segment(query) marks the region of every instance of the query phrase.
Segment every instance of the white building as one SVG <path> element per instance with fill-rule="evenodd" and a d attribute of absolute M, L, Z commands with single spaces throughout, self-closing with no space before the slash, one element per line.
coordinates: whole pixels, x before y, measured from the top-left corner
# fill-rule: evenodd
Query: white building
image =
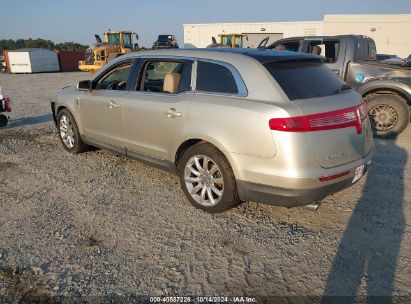
<path fill-rule="evenodd" d="M 60 70 L 57 53 L 46 49 L 36 48 L 29 49 L 21 49 L 8 52 L 8 57 L 10 65 L 10 69 L 11 73 L 26 73 L 49 72 L 56 72 Z"/>
<path fill-rule="evenodd" d="M 254 23 L 221 23 L 199 24 L 184 24 L 184 47 L 192 47 L 203 48 L 212 43 L 211 37 L 217 38 L 219 34 L 247 34 L 248 40 L 245 46 L 256 47 L 263 38 L 270 36 L 270 42 L 283 38 L 299 36 L 357 34 L 372 37 L 376 43 L 378 53 L 395 54 L 401 57 L 407 57 L 411 52 L 411 14 L 392 14 L 390 15 L 325 15 L 323 21 L 274 22 Z"/>

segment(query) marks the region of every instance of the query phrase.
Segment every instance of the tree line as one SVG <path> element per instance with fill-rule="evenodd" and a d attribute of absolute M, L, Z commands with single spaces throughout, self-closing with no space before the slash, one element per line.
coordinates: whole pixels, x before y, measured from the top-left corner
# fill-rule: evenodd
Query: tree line
<path fill-rule="evenodd" d="M 81 51 L 84 51 L 89 47 L 75 42 L 67 42 L 57 43 L 57 44 L 50 40 L 40 39 L 42 38 L 34 39 L 30 38 L 28 39 L 19 39 L 15 40 L 11 39 L 4 39 L 0 40 L 0 51 L 7 50 L 14 50 L 22 48 L 43 48 L 53 50 Z"/>

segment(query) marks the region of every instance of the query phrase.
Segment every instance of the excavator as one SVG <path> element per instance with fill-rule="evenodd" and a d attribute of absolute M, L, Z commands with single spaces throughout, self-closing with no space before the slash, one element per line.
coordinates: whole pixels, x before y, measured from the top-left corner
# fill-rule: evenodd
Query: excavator
<path fill-rule="evenodd" d="M 138 43 L 133 44 L 133 34 L 138 42 L 138 36 L 136 33 L 129 31 L 113 31 L 109 30 L 104 33 L 105 41 L 103 42 L 99 35 L 95 34 L 96 43 L 92 44 L 85 54 L 85 60 L 79 62 L 79 70 L 86 71 L 92 73 L 96 73 L 100 69 L 109 62 L 117 57 L 127 53 L 140 50 L 139 49 Z"/>

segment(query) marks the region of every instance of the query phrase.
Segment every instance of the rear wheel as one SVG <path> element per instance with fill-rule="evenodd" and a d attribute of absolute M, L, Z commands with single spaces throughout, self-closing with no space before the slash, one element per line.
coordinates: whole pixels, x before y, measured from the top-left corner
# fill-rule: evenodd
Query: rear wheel
<path fill-rule="evenodd" d="M 186 196 L 195 207 L 210 213 L 217 213 L 226 211 L 239 204 L 238 196 L 235 178 L 231 168 L 227 160 L 224 156 L 218 149 L 211 145 L 206 143 L 199 143 L 188 148 L 183 154 L 179 162 L 179 175 L 181 186 Z"/>
<path fill-rule="evenodd" d="M 403 132 L 410 122 L 410 110 L 405 100 L 400 96 L 392 94 L 374 94 L 366 97 L 370 122 L 374 132 L 374 135 L 379 138 L 393 138 Z"/>
<path fill-rule="evenodd" d="M 80 135 L 78 128 L 73 116 L 67 109 L 62 109 L 64 110 L 59 111 L 57 117 L 59 137 L 62 143 L 64 148 L 71 153 L 74 154 L 80 153 L 88 150 L 88 145 L 83 142 Z"/>
<path fill-rule="evenodd" d="M 4 115 L 0 114 L 0 127 L 6 126 L 8 123 L 8 118 Z"/>

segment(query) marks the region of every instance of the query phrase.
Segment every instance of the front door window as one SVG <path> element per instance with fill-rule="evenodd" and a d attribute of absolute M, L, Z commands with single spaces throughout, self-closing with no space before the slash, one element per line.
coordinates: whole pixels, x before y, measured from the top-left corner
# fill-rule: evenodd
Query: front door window
<path fill-rule="evenodd" d="M 127 62 L 109 71 L 99 79 L 95 87 L 96 90 L 120 90 L 124 91 L 126 89 L 128 80 L 131 70 L 132 66 L 132 62 Z"/>

